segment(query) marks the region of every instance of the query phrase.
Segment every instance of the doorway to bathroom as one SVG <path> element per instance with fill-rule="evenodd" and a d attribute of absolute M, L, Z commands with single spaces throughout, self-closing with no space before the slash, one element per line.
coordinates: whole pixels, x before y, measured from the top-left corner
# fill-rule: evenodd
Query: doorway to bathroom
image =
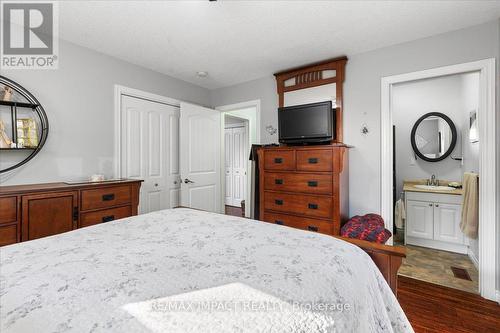
<path fill-rule="evenodd" d="M 470 177 L 477 177 L 479 170 L 479 143 L 477 139 L 476 115 L 478 107 L 479 73 L 471 72 L 395 84 L 392 91 L 394 137 L 394 159 L 393 170 L 395 191 L 394 200 L 394 243 L 407 247 L 407 256 L 399 272 L 402 275 L 478 294 L 478 230 L 477 220 L 468 219 L 464 223 L 477 223 L 467 230 L 462 222 L 462 210 L 473 204 L 477 210 L 477 202 L 466 202 L 462 204 L 466 189 L 462 185 L 465 173 Z M 475 191 L 476 199 L 479 192 Z"/>
<path fill-rule="evenodd" d="M 441 285 L 480 294 L 484 297 L 495 300 L 495 259 L 489 256 L 495 250 L 496 195 L 494 186 L 496 157 L 495 142 L 494 85 L 494 59 L 475 62 L 389 77 L 382 79 L 382 215 L 387 222 L 386 226 L 394 233 L 393 244 L 407 246 L 407 256 L 398 274 Z M 492 175 L 488 182 L 484 181 L 485 175 Z"/>

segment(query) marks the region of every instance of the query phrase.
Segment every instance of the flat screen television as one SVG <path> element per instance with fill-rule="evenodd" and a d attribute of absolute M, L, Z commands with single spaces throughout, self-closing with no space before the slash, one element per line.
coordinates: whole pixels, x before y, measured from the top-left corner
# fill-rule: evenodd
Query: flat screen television
<path fill-rule="evenodd" d="M 278 112 L 279 132 L 279 142 L 290 144 L 327 143 L 334 139 L 334 112 L 331 101 L 322 102 L 300 105 L 279 108 Z"/>

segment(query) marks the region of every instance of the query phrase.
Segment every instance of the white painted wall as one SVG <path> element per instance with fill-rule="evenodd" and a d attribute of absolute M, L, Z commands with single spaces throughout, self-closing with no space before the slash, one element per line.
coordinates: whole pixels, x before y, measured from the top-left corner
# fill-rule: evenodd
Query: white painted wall
<path fill-rule="evenodd" d="M 479 142 L 471 143 L 469 139 L 470 111 L 478 110 L 479 89 L 478 91 L 479 83 L 479 73 L 469 73 L 462 76 L 464 109 L 463 118 L 464 125 L 462 131 L 462 139 L 464 159 L 463 160 L 463 168 L 464 172 L 472 172 L 479 173 L 479 150 L 480 144 Z"/>
<path fill-rule="evenodd" d="M 497 95 L 500 100 L 500 90 L 498 84 L 500 73 L 499 59 L 500 51 L 500 19 L 487 23 L 431 37 L 355 55 L 347 55 L 346 79 L 344 87 L 344 141 L 354 146 L 349 155 L 350 181 L 350 215 L 380 212 L 380 141 L 380 94 L 382 77 L 489 58 L 497 58 Z M 269 136 L 264 127 L 270 124 L 277 128 L 277 109 L 278 103 L 275 78 L 270 76 L 230 87 L 210 91 L 212 105 L 224 105 L 251 100 L 260 99 L 262 104 L 261 115 L 262 143 L 277 142 L 277 136 Z M 370 132 L 366 136 L 359 133 L 363 122 L 368 125 Z M 497 274 L 497 290 L 500 285 L 500 274 Z M 500 253 L 500 243 L 497 237 L 497 252 Z M 497 272 L 500 265 L 500 255 L 498 255 Z M 500 167 L 497 174 L 500 178 Z M 500 148 L 500 138 L 497 146 Z M 500 194 L 498 205 L 500 209 Z M 500 166 L 500 152 L 498 158 Z M 500 124 L 498 130 L 500 134 Z"/>
<path fill-rule="evenodd" d="M 463 172 L 461 162 L 452 159 L 451 157 L 462 157 L 462 138 L 464 126 L 464 116 L 466 108 L 463 88 L 463 79 L 462 75 L 449 76 L 398 84 L 393 86 L 392 94 L 393 112 L 393 123 L 396 127 L 395 141 L 396 145 L 396 181 L 397 195 L 401 193 L 404 180 L 427 179 L 434 174 L 439 180 L 461 181 Z M 420 117 L 429 112 L 439 112 L 449 116 L 457 128 L 457 143 L 454 150 L 450 156 L 440 162 L 427 162 L 415 156 L 411 143 L 411 132 L 415 123 Z"/>
<path fill-rule="evenodd" d="M 271 136 L 264 128 L 268 125 L 272 125 L 277 129 L 278 117 L 277 113 L 278 103 L 278 97 L 276 93 L 276 84 L 273 76 L 269 76 L 261 79 L 251 81 L 230 87 L 217 89 L 210 91 L 211 102 L 212 106 L 216 107 L 256 100 L 260 100 L 260 138 L 257 142 L 262 144 L 279 142 L 277 133 Z"/>
<path fill-rule="evenodd" d="M 64 41 L 60 41 L 60 61 L 58 70 L 2 70 L 2 75 L 14 80 L 30 91 L 42 104 L 48 115 L 50 128 L 48 139 L 42 151 L 31 161 L 22 168 L 0 178 L 2 185 L 49 182 L 54 181 L 82 179 L 93 173 L 101 173 L 109 177 L 113 176 L 114 102 L 114 83 L 165 96 L 204 105 L 210 105 L 208 90 L 96 52 Z M 7 163 L 13 152 L 1 152 L 0 161 Z"/>
<path fill-rule="evenodd" d="M 473 110 L 478 110 L 479 100 L 479 73 L 469 73 L 462 75 L 462 86 L 464 105 L 463 119 L 464 125 L 462 129 L 462 135 L 463 155 L 462 168 L 464 172 L 472 172 L 479 173 L 479 152 L 480 142 L 470 143 L 469 136 L 470 112 Z M 468 239 L 470 251 L 475 260 L 479 260 L 479 239 Z"/>

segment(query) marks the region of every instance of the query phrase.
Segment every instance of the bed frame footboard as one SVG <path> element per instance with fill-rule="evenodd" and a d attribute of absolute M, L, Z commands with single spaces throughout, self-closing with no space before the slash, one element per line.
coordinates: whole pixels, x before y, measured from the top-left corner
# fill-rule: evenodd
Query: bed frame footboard
<path fill-rule="evenodd" d="M 397 276 L 399 268 L 402 264 L 402 260 L 406 255 L 406 248 L 399 246 L 391 246 L 355 239 L 343 237 L 335 237 L 358 246 L 366 252 L 372 259 L 381 272 L 384 277 L 396 296 L 397 296 L 397 286 L 398 280 Z"/>

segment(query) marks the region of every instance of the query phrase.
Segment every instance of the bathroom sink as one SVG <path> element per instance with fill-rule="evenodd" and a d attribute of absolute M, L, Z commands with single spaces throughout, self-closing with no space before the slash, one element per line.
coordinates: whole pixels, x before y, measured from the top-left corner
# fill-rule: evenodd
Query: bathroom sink
<path fill-rule="evenodd" d="M 437 186 L 425 185 L 417 184 L 419 185 L 414 185 L 415 188 L 421 189 L 432 190 L 449 191 L 455 190 L 455 188 L 447 186 Z"/>

